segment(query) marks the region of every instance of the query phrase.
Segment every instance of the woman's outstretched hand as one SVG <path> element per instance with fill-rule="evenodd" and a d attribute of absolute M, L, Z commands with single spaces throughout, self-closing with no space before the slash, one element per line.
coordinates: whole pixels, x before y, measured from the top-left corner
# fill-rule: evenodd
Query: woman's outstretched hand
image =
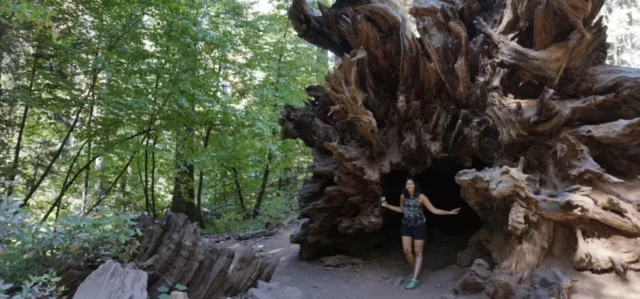
<path fill-rule="evenodd" d="M 455 215 L 459 213 L 460 212 L 460 208 L 456 208 L 456 209 L 450 211 L 450 215 Z"/>

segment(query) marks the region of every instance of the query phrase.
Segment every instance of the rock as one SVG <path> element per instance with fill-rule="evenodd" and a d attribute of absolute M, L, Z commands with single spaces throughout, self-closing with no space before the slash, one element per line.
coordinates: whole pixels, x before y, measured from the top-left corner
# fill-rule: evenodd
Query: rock
<path fill-rule="evenodd" d="M 269 230 L 273 230 L 281 227 L 283 223 L 277 220 L 270 220 L 265 223 L 265 229 Z"/>
<path fill-rule="evenodd" d="M 349 257 L 344 255 L 338 255 L 334 256 L 327 256 L 320 259 L 320 263 L 324 266 L 329 267 L 345 267 L 355 265 L 360 265 L 364 263 L 364 261 L 358 258 Z"/>
<path fill-rule="evenodd" d="M 491 272 L 490 267 L 488 263 L 482 259 L 475 259 L 472 266 L 471 266 L 470 270 L 482 279 L 487 279 L 489 276 Z"/>
<path fill-rule="evenodd" d="M 297 288 L 288 286 L 284 286 L 278 283 L 273 282 L 271 283 L 267 283 L 262 281 L 258 281 L 257 287 L 249 290 L 247 294 L 247 299 L 303 299 L 304 297 L 301 291 Z"/>
<path fill-rule="evenodd" d="M 455 284 L 455 294 L 473 294 L 482 292 L 485 288 L 485 281 L 477 276 L 467 273 Z"/>
<path fill-rule="evenodd" d="M 491 282 L 493 289 L 491 296 L 492 299 L 503 299 L 514 298 L 515 294 L 512 284 L 501 278 L 497 278 L 495 277 L 491 279 Z"/>
<path fill-rule="evenodd" d="M 569 298 L 571 294 L 570 291 L 572 282 L 571 279 L 563 274 L 555 268 L 548 269 L 539 269 L 534 273 L 531 281 L 529 298 L 534 299 L 540 299 L 547 298 L 560 299 Z"/>
<path fill-rule="evenodd" d="M 491 273 L 489 268 L 489 264 L 485 261 L 481 259 L 476 259 L 471 267 L 459 280 L 454 287 L 456 294 L 472 294 L 479 293 L 485 290 L 486 286 L 486 281 L 489 277 Z"/>
<path fill-rule="evenodd" d="M 473 261 L 479 258 L 482 258 L 486 260 L 491 260 L 491 251 L 487 250 L 487 244 L 491 243 L 493 232 L 486 226 L 484 226 L 476 232 L 469 240 L 467 248 L 457 253 L 457 264 L 461 267 L 468 267 L 472 265 Z"/>
<path fill-rule="evenodd" d="M 147 273 L 141 270 L 135 268 L 130 264 L 123 267 L 119 263 L 109 260 L 94 271 L 81 283 L 73 298 L 76 299 L 105 299 L 118 298 L 141 299 L 147 299 Z"/>

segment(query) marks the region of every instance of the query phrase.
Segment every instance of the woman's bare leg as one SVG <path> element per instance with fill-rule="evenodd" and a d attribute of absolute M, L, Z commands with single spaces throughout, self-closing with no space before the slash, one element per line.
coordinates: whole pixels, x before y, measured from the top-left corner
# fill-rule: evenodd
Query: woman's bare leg
<path fill-rule="evenodd" d="M 421 271 L 422 266 L 423 262 L 423 251 L 425 240 L 415 240 L 413 241 L 415 256 L 415 263 L 414 268 L 413 279 L 418 280 L 418 277 Z"/>
<path fill-rule="evenodd" d="M 410 266 L 410 267 L 414 268 L 415 262 L 414 255 L 412 249 L 412 241 L 413 241 L 412 237 L 406 236 L 402 236 L 402 243 L 404 255 L 406 259 Z"/>

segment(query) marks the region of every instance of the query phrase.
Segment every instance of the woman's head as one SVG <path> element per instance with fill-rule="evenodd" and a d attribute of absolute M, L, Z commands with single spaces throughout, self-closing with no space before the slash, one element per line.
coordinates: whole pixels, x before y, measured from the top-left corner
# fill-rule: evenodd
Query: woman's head
<path fill-rule="evenodd" d="M 415 180 L 411 178 L 408 178 L 406 181 L 404 191 L 403 189 L 403 193 L 405 197 L 409 197 L 413 195 L 419 194 L 420 192 L 419 188 L 415 182 Z"/>

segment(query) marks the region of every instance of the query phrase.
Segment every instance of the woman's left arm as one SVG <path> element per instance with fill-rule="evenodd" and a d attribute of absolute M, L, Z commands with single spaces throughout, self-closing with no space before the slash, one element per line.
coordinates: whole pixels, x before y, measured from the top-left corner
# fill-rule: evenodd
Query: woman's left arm
<path fill-rule="evenodd" d="M 428 210 L 434 214 L 439 215 L 455 215 L 459 213 L 460 209 L 461 208 L 457 208 L 455 209 L 450 211 L 446 211 L 438 209 L 433 206 L 429 200 L 425 195 L 421 194 L 420 197 L 420 201 Z"/>

